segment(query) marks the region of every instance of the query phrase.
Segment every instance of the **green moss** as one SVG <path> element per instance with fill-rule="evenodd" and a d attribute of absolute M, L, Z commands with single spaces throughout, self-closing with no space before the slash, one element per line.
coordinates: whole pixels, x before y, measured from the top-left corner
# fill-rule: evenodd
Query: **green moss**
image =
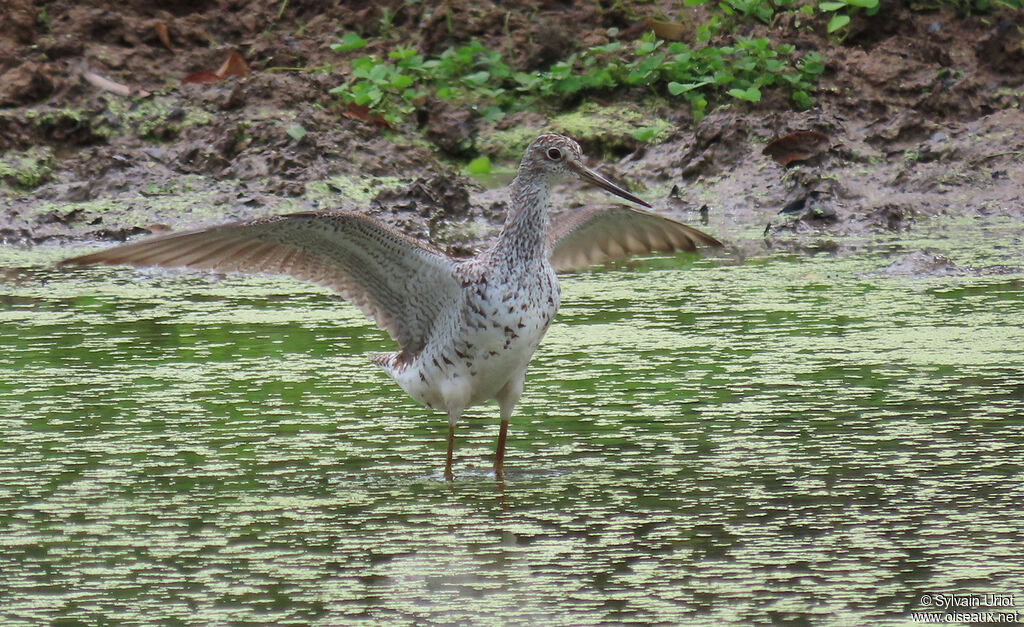
<path fill-rule="evenodd" d="M 667 121 L 644 114 L 638 107 L 631 105 L 617 105 L 605 107 L 597 105 L 587 104 L 572 112 L 556 117 L 555 122 L 566 132 L 585 139 L 595 139 L 609 135 L 633 135 L 638 131 L 644 129 L 654 129 L 654 133 L 647 143 L 656 143 L 666 138 L 674 126 Z"/>
<path fill-rule="evenodd" d="M 34 147 L 28 150 L 9 152 L 0 157 L 0 181 L 16 189 L 27 190 L 35 188 L 50 179 L 54 162 L 52 150 L 48 147 Z"/>
<path fill-rule="evenodd" d="M 145 188 L 147 195 L 134 193 L 88 201 L 64 202 L 46 202 L 25 205 L 18 210 L 22 218 L 31 220 L 38 216 L 75 214 L 75 221 L 90 224 L 101 224 L 107 228 L 127 228 L 157 223 L 178 224 L 184 219 L 196 224 L 224 221 L 226 215 L 230 215 L 231 205 L 217 201 L 222 196 L 208 189 L 187 190 L 164 187 L 159 190 L 160 195 L 153 195 L 154 188 Z"/>
<path fill-rule="evenodd" d="M 340 195 L 357 203 L 366 203 L 373 199 L 380 191 L 399 187 L 402 183 L 402 179 L 393 176 L 371 177 L 354 177 L 347 175 L 339 175 L 320 181 L 314 181 L 307 184 L 304 197 L 309 200 L 323 200 Z"/>
<path fill-rule="evenodd" d="M 574 111 L 552 118 L 547 126 L 520 125 L 507 129 L 483 133 L 477 145 L 481 153 L 504 159 L 518 159 L 527 144 L 541 132 L 550 131 L 562 133 L 589 144 L 595 144 L 604 149 L 623 143 L 641 143 L 656 144 L 666 139 L 674 128 L 672 123 L 645 113 L 637 106 L 625 104 L 606 106 L 586 103 Z"/>
<path fill-rule="evenodd" d="M 81 122 L 84 118 L 84 112 L 80 109 L 68 107 L 61 108 L 26 109 L 23 113 L 23 117 L 37 126 L 51 126 L 64 121 Z"/>
<path fill-rule="evenodd" d="M 174 139 L 187 127 L 208 124 L 214 119 L 212 114 L 173 95 L 159 96 L 134 100 L 110 96 L 106 98 L 107 108 L 104 116 L 96 125 L 98 132 L 108 136 L 132 136 L 160 140 Z"/>
<path fill-rule="evenodd" d="M 485 174 L 466 173 L 467 176 L 472 179 L 485 188 L 491 189 L 504 187 L 510 184 L 517 174 L 518 168 L 513 166 L 507 166 L 503 167 L 492 167 L 491 171 Z"/>

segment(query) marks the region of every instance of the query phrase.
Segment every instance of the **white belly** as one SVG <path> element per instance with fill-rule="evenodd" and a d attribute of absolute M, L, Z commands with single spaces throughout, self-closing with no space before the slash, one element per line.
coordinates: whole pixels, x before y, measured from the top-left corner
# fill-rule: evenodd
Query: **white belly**
<path fill-rule="evenodd" d="M 388 372 L 410 396 L 429 407 L 458 411 L 495 398 L 510 380 L 521 378 L 557 310 L 559 303 L 557 280 L 553 273 L 538 289 L 529 290 L 529 298 L 522 298 L 522 290 L 504 293 L 495 288 L 474 293 L 468 296 L 466 306 L 440 323 L 436 337 L 406 368 Z"/>

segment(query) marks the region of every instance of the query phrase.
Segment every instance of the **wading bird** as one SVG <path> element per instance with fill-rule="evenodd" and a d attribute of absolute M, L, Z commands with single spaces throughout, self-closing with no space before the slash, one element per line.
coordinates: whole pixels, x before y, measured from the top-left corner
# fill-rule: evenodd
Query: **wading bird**
<path fill-rule="evenodd" d="M 556 272 L 635 254 L 697 249 L 695 245 L 722 246 L 715 238 L 683 224 L 626 206 L 572 211 L 551 222 L 548 216 L 548 194 L 552 183 L 572 175 L 643 207 L 651 206 L 584 165 L 580 147 L 574 140 L 557 134 L 542 134 L 528 146 L 511 187 L 510 209 L 497 241 L 474 257 L 461 260 L 409 237 L 371 217 L 350 212 L 296 213 L 161 236 L 62 261 L 62 265 L 105 263 L 283 274 L 331 287 L 362 310 L 398 343 L 398 352 L 370 356 L 408 394 L 428 407 L 447 411 L 449 425 L 444 479 L 451 481 L 455 426 L 466 408 L 494 399 L 500 407 L 500 427 L 494 462 L 495 475 L 501 480 L 509 419 L 523 390 L 526 368 L 560 305 L 560 289 Z"/>

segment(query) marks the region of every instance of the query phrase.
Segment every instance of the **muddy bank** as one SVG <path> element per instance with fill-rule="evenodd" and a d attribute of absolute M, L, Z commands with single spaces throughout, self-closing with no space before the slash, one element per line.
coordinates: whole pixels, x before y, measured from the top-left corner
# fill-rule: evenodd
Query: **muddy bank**
<path fill-rule="evenodd" d="M 543 129 L 561 130 L 579 138 L 601 171 L 629 186 L 671 216 L 700 225 L 699 207 L 707 206 L 707 230 L 746 252 L 772 247 L 814 250 L 852 250 L 873 233 L 907 231 L 935 215 L 1015 215 L 1021 214 L 1024 164 L 1022 15 L 983 19 L 889 7 L 891 19 L 855 22 L 841 43 L 826 37 L 823 24 L 793 24 L 780 14 L 772 25 L 744 25 L 741 31 L 820 52 L 829 61 L 812 109 L 802 112 L 769 93 L 759 105 L 724 104 L 695 125 L 688 110 L 635 91 L 593 94 L 587 101 L 548 111 L 519 113 L 494 123 L 444 103 L 428 103 L 393 131 L 348 116 L 327 91 L 342 82 L 352 57 L 410 42 L 430 53 L 473 37 L 502 52 L 519 70 L 539 69 L 575 50 L 607 40 L 610 27 L 631 40 L 639 34 L 642 15 L 584 2 L 504 8 L 488 3 L 446 12 L 442 3 L 352 3 L 327 9 L 310 2 L 131 2 L 112 8 L 103 2 L 50 2 L 43 9 L 28 0 L 14 0 L 0 40 L 0 240 L 16 244 L 94 239 L 119 240 L 134 235 L 296 210 L 343 208 L 378 213 L 408 232 L 463 248 L 494 233 L 501 223 L 506 201 L 497 177 L 483 184 L 462 174 L 460 163 L 482 153 L 508 173 L 526 140 Z M 784 167 L 762 152 L 771 139 L 796 130 L 815 130 L 828 137 L 822 153 Z M 236 50 L 252 71 L 209 84 L 181 84 L 189 73 L 214 70 Z M 114 94 L 82 79 L 88 71 L 151 94 L 146 97 Z M 372 44 L 356 53 L 337 53 L 328 46 L 352 30 L 363 33 Z M 563 209 L 608 199 L 572 185 L 557 197 Z M 579 26 L 572 39 L 551 36 L 566 16 Z M 692 24 L 688 9 L 664 8 L 668 18 Z M 634 139 L 638 127 L 659 129 L 649 141 Z"/>

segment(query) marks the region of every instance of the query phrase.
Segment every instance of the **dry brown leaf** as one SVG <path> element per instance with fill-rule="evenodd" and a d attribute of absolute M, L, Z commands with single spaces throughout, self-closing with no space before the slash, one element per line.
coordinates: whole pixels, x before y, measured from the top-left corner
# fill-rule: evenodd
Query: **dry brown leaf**
<path fill-rule="evenodd" d="M 214 83 L 219 81 L 223 78 L 211 72 L 205 71 L 199 71 L 188 75 L 181 80 L 182 84 L 189 83 Z"/>
<path fill-rule="evenodd" d="M 132 87 L 112 80 L 95 73 L 83 67 L 81 73 L 83 78 L 92 85 L 101 89 L 126 97 L 149 97 L 151 93 L 139 87 Z"/>
<path fill-rule="evenodd" d="M 391 128 L 391 125 L 379 114 L 371 112 L 368 106 L 362 105 L 349 104 L 344 112 L 342 112 L 342 116 L 346 118 L 374 125 L 383 128 Z"/>
<path fill-rule="evenodd" d="M 808 160 L 824 152 L 829 147 L 829 137 L 821 132 L 810 130 L 793 132 L 773 140 L 763 149 L 763 154 L 770 156 L 784 167 L 792 162 Z"/>
<path fill-rule="evenodd" d="M 181 52 L 182 49 L 174 48 L 171 44 L 167 27 L 165 23 L 160 20 L 154 20 L 152 24 L 156 33 L 158 38 L 165 47 L 172 52 L 177 53 Z"/>
<path fill-rule="evenodd" d="M 215 74 L 221 78 L 228 76 L 232 76 L 245 77 L 249 72 L 249 68 L 239 53 L 235 52 L 229 56 Z"/>
<path fill-rule="evenodd" d="M 182 83 L 214 83 L 228 76 L 232 76 L 245 77 L 249 72 L 249 68 L 239 53 L 235 52 L 228 57 L 216 72 L 201 71 L 192 73 L 182 79 Z"/>

